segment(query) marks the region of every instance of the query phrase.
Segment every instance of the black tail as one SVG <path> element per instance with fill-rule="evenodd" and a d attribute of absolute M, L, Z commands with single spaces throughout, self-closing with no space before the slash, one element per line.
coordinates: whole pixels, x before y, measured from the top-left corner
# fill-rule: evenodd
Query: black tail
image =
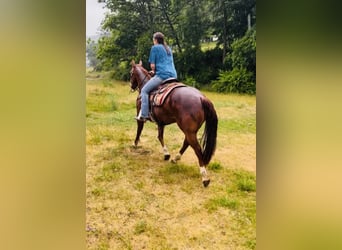
<path fill-rule="evenodd" d="M 216 144 L 217 130 L 218 120 L 216 112 L 213 105 L 208 99 L 202 97 L 201 101 L 205 116 L 205 121 L 206 121 L 204 133 L 202 138 L 203 160 L 205 165 L 209 164 L 210 161 L 214 153 L 216 148 Z"/>

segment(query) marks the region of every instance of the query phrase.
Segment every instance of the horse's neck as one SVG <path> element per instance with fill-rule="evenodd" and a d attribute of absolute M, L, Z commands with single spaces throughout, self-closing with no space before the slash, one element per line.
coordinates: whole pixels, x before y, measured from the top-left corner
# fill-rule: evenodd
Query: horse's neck
<path fill-rule="evenodd" d="M 148 73 L 143 71 L 145 70 L 141 69 L 143 68 L 138 68 L 138 77 L 140 80 L 140 84 L 138 85 L 140 85 L 139 89 L 141 92 L 141 90 L 146 83 L 149 80 Z"/>

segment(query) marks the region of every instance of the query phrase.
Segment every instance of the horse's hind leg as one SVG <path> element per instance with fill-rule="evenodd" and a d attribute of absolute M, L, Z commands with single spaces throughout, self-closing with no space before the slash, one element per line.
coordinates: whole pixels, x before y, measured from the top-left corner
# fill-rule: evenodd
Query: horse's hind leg
<path fill-rule="evenodd" d="M 180 149 L 179 154 L 178 152 L 174 159 L 171 160 L 172 163 L 176 163 L 177 161 L 181 159 L 181 157 L 186 150 L 188 148 L 189 144 L 186 138 L 185 137 L 182 148 Z"/>
<path fill-rule="evenodd" d="M 190 145 L 194 150 L 199 162 L 200 169 L 200 173 L 202 177 L 202 182 L 205 188 L 206 187 L 208 186 L 210 182 L 210 178 L 208 176 L 203 160 L 203 156 L 201 147 L 197 139 L 196 134 L 188 134 L 186 137 L 188 142 Z"/>
<path fill-rule="evenodd" d="M 163 148 L 164 156 L 164 160 L 169 160 L 170 158 L 170 154 L 165 144 L 164 143 L 163 135 L 164 133 L 164 127 L 166 126 L 162 125 L 158 125 L 158 138 Z"/>

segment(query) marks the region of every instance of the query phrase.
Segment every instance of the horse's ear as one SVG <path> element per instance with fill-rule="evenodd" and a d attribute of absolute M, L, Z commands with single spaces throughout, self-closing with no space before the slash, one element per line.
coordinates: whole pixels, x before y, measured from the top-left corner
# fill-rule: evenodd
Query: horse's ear
<path fill-rule="evenodd" d="M 134 66 L 135 65 L 135 61 L 136 60 L 132 59 L 131 64 L 131 66 Z"/>
<path fill-rule="evenodd" d="M 142 66 L 142 60 L 140 60 L 139 63 L 140 66 Z"/>

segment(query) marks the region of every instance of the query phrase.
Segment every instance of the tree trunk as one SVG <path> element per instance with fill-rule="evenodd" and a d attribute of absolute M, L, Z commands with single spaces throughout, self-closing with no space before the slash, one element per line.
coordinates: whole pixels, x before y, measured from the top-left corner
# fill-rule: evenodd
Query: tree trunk
<path fill-rule="evenodd" d="M 251 14 L 249 13 L 247 18 L 248 24 L 248 30 L 252 29 L 251 28 Z"/>
<path fill-rule="evenodd" d="M 173 35 L 176 41 L 177 46 L 179 50 L 179 52 L 182 52 L 182 49 L 180 45 L 179 39 L 176 32 L 174 27 L 167 12 L 167 11 L 163 5 L 162 7 L 162 11 L 165 17 L 167 22 L 169 25 Z"/>
<path fill-rule="evenodd" d="M 222 63 L 224 63 L 224 61 L 227 51 L 227 47 L 228 42 L 227 35 L 227 13 L 226 6 L 224 2 L 225 1 L 222 1 L 223 17 L 223 50 L 222 59 Z"/>

